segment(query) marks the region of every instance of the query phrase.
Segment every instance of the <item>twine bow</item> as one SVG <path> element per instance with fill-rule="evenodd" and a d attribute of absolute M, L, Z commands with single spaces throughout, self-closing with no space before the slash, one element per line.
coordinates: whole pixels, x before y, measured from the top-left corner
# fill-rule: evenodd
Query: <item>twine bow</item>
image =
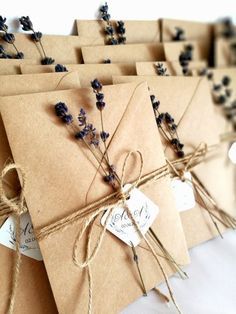
<path fill-rule="evenodd" d="M 129 194 L 133 189 L 139 185 L 142 176 L 143 166 L 143 158 L 141 152 L 138 151 L 134 152 L 129 152 L 125 158 L 122 170 L 122 174 L 121 178 L 120 189 L 117 195 L 117 200 L 114 204 L 102 206 L 97 209 L 86 218 L 85 219 L 81 229 L 78 234 L 75 241 L 73 251 L 73 260 L 76 266 L 83 268 L 87 267 L 88 273 L 89 291 L 88 314 L 92 313 L 92 301 L 93 291 L 92 287 L 93 279 L 91 268 L 91 263 L 97 254 L 102 244 L 106 231 L 107 226 L 110 218 L 115 207 L 122 206 L 125 210 L 128 216 L 131 220 L 134 226 L 140 237 L 144 239 L 152 254 L 161 270 L 169 291 L 172 300 L 175 306 L 179 313 L 181 312 L 176 302 L 169 284 L 168 278 L 160 261 L 159 260 L 158 255 L 150 242 L 142 232 L 140 228 L 128 206 L 126 201 Z M 127 191 L 124 191 L 123 188 L 125 180 L 125 174 L 128 161 L 131 155 L 137 153 L 140 159 L 140 166 L 139 173 L 137 178 L 131 185 Z M 94 220 L 104 211 L 108 212 L 104 225 L 100 232 L 94 248 L 90 254 L 91 237 L 92 227 Z M 89 229 L 87 245 L 87 250 L 85 259 L 82 261 L 80 261 L 78 256 L 79 246 L 80 241 L 85 233 L 87 229 Z"/>
<path fill-rule="evenodd" d="M 167 162 L 171 169 L 175 177 L 179 178 L 183 182 L 187 181 L 193 186 L 195 193 L 198 197 L 203 207 L 208 213 L 219 235 L 223 238 L 222 234 L 215 219 L 222 223 L 226 227 L 230 227 L 234 229 L 236 226 L 236 222 L 235 218 L 218 207 L 216 202 L 196 175 L 192 170 L 199 162 L 195 163 L 194 161 L 196 156 L 200 154 L 200 156 L 204 159 L 208 151 L 217 149 L 218 145 L 216 145 L 209 147 L 204 143 L 201 143 L 195 150 L 192 155 L 190 155 L 185 164 L 183 169 L 179 169 L 175 166 L 173 162 L 172 162 L 167 159 Z M 208 207 L 204 199 L 205 198 L 208 203 L 213 207 L 213 209 L 219 213 L 220 217 L 214 214 Z M 186 178 L 187 171 L 191 173 L 192 177 L 191 179 Z"/>
<path fill-rule="evenodd" d="M 162 178 L 169 176 L 170 172 L 170 162 L 168 161 L 169 165 L 165 165 L 145 175 L 142 175 L 143 165 L 143 160 L 141 152 L 131 152 L 127 154 L 124 162 L 120 190 L 113 193 L 95 202 L 78 209 L 74 212 L 63 218 L 50 224 L 37 229 L 35 231 L 36 236 L 39 241 L 48 237 L 49 237 L 55 233 L 66 229 L 84 218 L 84 220 L 79 232 L 76 237 L 74 244 L 72 256 L 74 262 L 76 266 L 87 269 L 89 285 L 89 294 L 88 313 L 92 313 L 93 282 L 93 278 L 91 270 L 91 264 L 101 247 L 105 234 L 109 218 L 111 215 L 114 208 L 118 206 L 122 206 L 126 210 L 128 215 L 137 231 L 146 243 L 150 250 L 157 264 L 160 268 L 166 283 L 171 299 L 179 313 L 181 312 L 176 302 L 169 284 L 168 278 L 160 261 L 158 255 L 146 236 L 142 234 L 138 225 L 131 213 L 126 203 L 126 200 L 128 195 L 134 187 L 144 187 Z M 194 152 L 189 154 L 184 157 L 171 162 L 172 170 L 176 169 L 175 175 L 183 179 L 183 174 L 179 172 L 178 167 L 184 165 L 186 170 L 190 170 L 191 169 L 201 162 L 208 152 L 215 149 L 215 146 L 208 147 L 200 145 Z M 140 159 L 140 171 L 137 179 L 131 183 L 131 187 L 128 191 L 124 192 L 122 188 L 125 180 L 125 174 L 128 160 L 132 154 L 138 154 Z M 90 249 L 92 228 L 95 220 L 99 215 L 108 210 L 108 215 L 105 221 L 104 225 L 99 234 L 96 242 L 92 251 Z M 86 244 L 86 252 L 84 260 L 80 260 L 78 255 L 79 249 L 79 244 L 86 231 L 88 231 L 88 236 Z"/>
<path fill-rule="evenodd" d="M 20 225 L 20 216 L 28 211 L 24 202 L 25 179 L 25 175 L 22 169 L 19 165 L 11 163 L 4 168 L 1 174 L 0 179 L 0 218 L 6 219 L 9 215 L 13 215 L 15 222 L 16 237 L 15 246 L 16 246 L 14 259 L 13 270 L 12 285 L 11 289 L 9 305 L 7 314 L 12 314 L 14 309 L 17 288 L 19 280 L 20 268 L 21 263 L 20 240 L 20 232 L 21 234 Z M 11 199 L 7 197 L 4 187 L 4 178 L 11 170 L 17 170 L 21 178 L 21 185 L 22 183 L 21 191 L 18 197 Z"/>

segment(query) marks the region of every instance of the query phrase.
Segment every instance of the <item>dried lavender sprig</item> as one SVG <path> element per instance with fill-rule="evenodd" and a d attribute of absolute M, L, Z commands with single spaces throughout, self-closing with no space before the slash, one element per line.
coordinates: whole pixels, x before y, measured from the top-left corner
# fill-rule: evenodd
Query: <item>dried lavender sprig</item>
<path fill-rule="evenodd" d="M 125 35 L 126 31 L 124 22 L 122 21 L 118 21 L 117 23 L 116 30 L 118 37 L 118 43 L 120 44 L 124 44 L 126 43 L 126 39 Z"/>
<path fill-rule="evenodd" d="M 185 39 L 185 31 L 180 27 L 175 27 L 175 29 L 176 33 L 172 36 L 173 41 L 184 41 Z"/>
<path fill-rule="evenodd" d="M 175 121 L 172 116 L 168 113 L 160 113 L 159 110 L 160 105 L 160 101 L 156 100 L 156 96 L 152 95 L 150 97 L 152 104 L 154 112 L 156 118 L 156 122 L 158 127 L 161 131 L 166 140 L 170 143 L 179 158 L 185 157 L 184 156 L 184 150 L 183 152 L 184 145 L 180 142 L 177 131 L 177 126 L 175 123 Z M 163 126 L 164 124 L 165 128 L 166 126 L 167 132 L 165 130 Z"/>
<path fill-rule="evenodd" d="M 112 45 L 116 45 L 118 44 L 118 40 L 114 38 L 115 31 L 110 21 L 110 14 L 108 12 L 108 6 L 107 1 L 105 4 L 101 6 L 99 10 L 101 15 L 101 19 L 106 23 L 105 29 L 105 33 L 108 37 L 108 44 Z"/>
<path fill-rule="evenodd" d="M 41 64 L 45 65 L 49 65 L 54 63 L 55 60 L 50 57 L 47 57 L 47 56 L 42 43 L 42 36 L 43 36 L 41 32 L 35 32 L 32 21 L 30 20 L 29 16 L 22 16 L 19 20 L 23 30 L 26 31 L 30 31 L 32 32 L 31 36 L 32 40 L 39 43 L 41 47 L 44 57 L 41 61 Z"/>
<path fill-rule="evenodd" d="M 185 49 L 180 53 L 179 60 L 179 62 L 182 68 L 183 75 L 188 76 L 192 75 L 192 71 L 190 70 L 189 69 L 189 62 L 192 61 L 193 57 L 193 51 L 194 47 L 191 45 L 187 45 L 183 48 Z"/>
<path fill-rule="evenodd" d="M 12 56 L 7 53 L 2 45 L 0 45 L 0 58 L 3 59 L 12 59 Z"/>
<path fill-rule="evenodd" d="M 223 27 L 223 29 L 221 33 L 221 36 L 225 38 L 231 38 L 235 36 L 236 34 L 236 32 L 231 18 L 227 17 L 223 19 L 222 19 L 221 23 Z"/>
<path fill-rule="evenodd" d="M 211 81 L 212 86 L 211 90 L 213 99 L 216 105 L 222 106 L 226 119 L 230 121 L 231 122 L 234 129 L 236 132 L 236 99 L 232 100 L 232 90 L 230 87 L 231 82 L 231 78 L 227 75 L 223 76 L 220 83 L 215 82 L 213 73 L 207 69 L 204 70 L 206 71 L 202 71 L 209 81 Z"/>
<path fill-rule="evenodd" d="M 83 142 L 86 146 L 91 152 L 101 167 L 103 172 L 105 176 L 108 175 L 106 171 L 103 166 L 102 166 L 99 158 L 96 154 L 91 148 L 90 146 L 85 139 L 85 134 L 83 134 L 83 130 L 78 131 L 73 124 L 74 119 L 73 118 L 73 117 L 69 112 L 68 108 L 66 104 L 62 102 L 60 102 L 55 105 L 55 112 L 57 116 L 61 119 L 61 121 L 67 125 L 71 126 L 75 137 L 78 140 L 82 140 Z M 81 113 L 83 110 L 84 109 L 81 109 Z M 84 110 L 84 114 L 85 116 L 85 112 Z"/>
<path fill-rule="evenodd" d="M 113 167 L 111 169 L 108 153 L 108 149 L 106 143 L 106 142 L 109 137 L 109 133 L 106 132 L 104 126 L 103 115 L 103 111 L 106 105 L 106 103 L 104 101 L 104 94 L 102 93 L 102 89 L 103 87 L 100 81 L 96 79 L 94 79 L 91 83 L 91 88 L 92 86 L 94 92 L 96 96 L 96 106 L 100 113 L 101 126 L 102 132 L 100 132 L 100 137 L 103 143 L 105 151 L 104 150 L 104 154 L 101 152 L 105 159 L 107 163 L 108 168 L 110 168 L 109 171 L 110 176 L 107 177 L 108 180 L 116 178 L 119 183 L 120 181 L 120 179 L 114 170 Z"/>
<path fill-rule="evenodd" d="M 0 31 L 4 33 L 2 37 L 4 41 L 13 46 L 16 52 L 15 58 L 18 59 L 24 59 L 24 54 L 18 50 L 15 44 L 15 38 L 14 34 L 8 32 L 8 27 L 6 23 L 6 18 L 3 18 L 1 15 L 0 18 Z"/>
<path fill-rule="evenodd" d="M 57 64 L 55 67 L 55 72 L 68 72 L 67 68 L 63 65 L 61 64 Z"/>
<path fill-rule="evenodd" d="M 169 76 L 169 74 L 167 72 L 167 68 L 164 68 L 164 67 L 163 63 L 161 63 L 157 62 L 159 63 L 155 64 L 156 71 L 158 76 Z"/>

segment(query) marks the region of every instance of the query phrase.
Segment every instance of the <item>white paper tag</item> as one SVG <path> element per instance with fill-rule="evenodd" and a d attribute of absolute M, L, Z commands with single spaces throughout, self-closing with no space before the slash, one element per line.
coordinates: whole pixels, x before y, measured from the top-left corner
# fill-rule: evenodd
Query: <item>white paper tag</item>
<path fill-rule="evenodd" d="M 130 198 L 126 202 L 129 209 L 138 225 L 141 232 L 144 236 L 154 221 L 159 212 L 159 207 L 155 204 L 141 192 L 137 188 L 133 188 L 130 193 Z M 114 208 L 112 214 L 108 220 L 107 229 L 116 236 L 130 246 L 136 246 L 140 243 L 142 239 L 139 233 L 133 223 L 131 219 L 127 213 L 127 210 L 123 207 L 119 206 L 119 207 Z M 103 216 L 100 223 L 104 226 L 107 217 L 109 213 L 107 211 Z M 124 186 L 124 192 L 131 186 L 128 184 Z"/>
<path fill-rule="evenodd" d="M 194 208 L 196 204 L 193 188 L 192 184 L 190 181 L 192 180 L 191 173 L 186 171 L 185 176 L 187 180 L 183 182 L 178 178 L 173 178 L 171 182 L 171 186 L 173 191 L 177 209 L 180 212 L 188 210 Z"/>
<path fill-rule="evenodd" d="M 234 142 L 231 146 L 228 153 L 229 159 L 230 159 L 232 163 L 236 164 L 236 142 Z"/>
<path fill-rule="evenodd" d="M 20 252 L 25 255 L 34 259 L 41 261 L 43 260 L 38 244 L 35 237 L 31 220 L 29 213 L 24 213 L 26 214 L 21 215 L 20 219 L 21 235 L 21 239 Z M 11 249 L 15 249 L 15 220 L 13 216 L 10 216 L 4 223 L 0 229 L 0 244 L 1 244 Z"/>

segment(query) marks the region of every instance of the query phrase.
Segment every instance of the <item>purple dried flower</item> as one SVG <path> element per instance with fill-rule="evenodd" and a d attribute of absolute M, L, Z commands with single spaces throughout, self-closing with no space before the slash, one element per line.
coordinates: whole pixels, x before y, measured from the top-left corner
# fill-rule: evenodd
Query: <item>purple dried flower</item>
<path fill-rule="evenodd" d="M 96 93 L 96 97 L 97 101 L 103 101 L 104 99 L 104 94 L 102 93 Z"/>
<path fill-rule="evenodd" d="M 106 102 L 98 101 L 100 102 L 96 102 L 97 109 L 100 111 L 102 111 L 104 108 L 106 104 L 104 103 Z"/>
<path fill-rule="evenodd" d="M 57 64 L 55 67 L 55 72 L 68 72 L 67 68 L 64 66 L 60 64 Z"/>
<path fill-rule="evenodd" d="M 71 114 L 67 114 L 61 117 L 61 118 L 63 122 L 67 124 L 71 124 L 73 122 L 73 118 Z"/>
<path fill-rule="evenodd" d="M 6 24 L 6 18 L 3 18 L 1 15 L 0 18 L 0 31 L 7 32 L 8 28 L 8 26 Z"/>
<path fill-rule="evenodd" d="M 40 41 L 42 37 L 42 33 L 40 32 L 33 32 L 35 33 L 31 34 L 32 41 L 33 40 L 36 42 L 40 42 Z"/>
<path fill-rule="evenodd" d="M 86 117 L 86 113 L 84 109 L 82 108 L 81 107 L 80 112 L 78 116 L 79 126 L 85 126 L 86 124 L 87 119 Z"/>
<path fill-rule="evenodd" d="M 33 31 L 33 24 L 30 19 L 29 16 L 22 16 L 19 20 L 21 25 L 24 26 L 21 28 L 25 31 L 31 31 L 29 30 Z"/>
<path fill-rule="evenodd" d="M 109 137 L 109 133 L 108 133 L 104 131 L 103 130 L 100 134 L 100 136 L 103 142 L 107 142 L 106 141 Z"/>
<path fill-rule="evenodd" d="M 41 60 L 41 64 L 44 65 L 49 65 L 53 64 L 55 60 L 49 57 L 45 57 L 45 58 Z"/>
<path fill-rule="evenodd" d="M 102 89 L 102 85 L 98 79 L 94 79 L 91 83 L 91 85 L 94 90 L 94 91 L 98 92 Z"/>
<path fill-rule="evenodd" d="M 172 37 L 173 41 L 184 41 L 185 39 L 185 32 L 182 28 L 178 27 L 175 27 L 175 31 L 176 31 L 175 35 Z"/>

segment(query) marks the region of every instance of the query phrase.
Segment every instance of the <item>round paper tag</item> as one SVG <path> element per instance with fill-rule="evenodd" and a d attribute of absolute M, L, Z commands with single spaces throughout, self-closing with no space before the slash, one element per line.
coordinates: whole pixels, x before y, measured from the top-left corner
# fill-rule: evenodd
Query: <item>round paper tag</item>
<path fill-rule="evenodd" d="M 236 142 L 234 142 L 231 146 L 229 150 L 228 155 L 232 163 L 236 164 Z"/>

